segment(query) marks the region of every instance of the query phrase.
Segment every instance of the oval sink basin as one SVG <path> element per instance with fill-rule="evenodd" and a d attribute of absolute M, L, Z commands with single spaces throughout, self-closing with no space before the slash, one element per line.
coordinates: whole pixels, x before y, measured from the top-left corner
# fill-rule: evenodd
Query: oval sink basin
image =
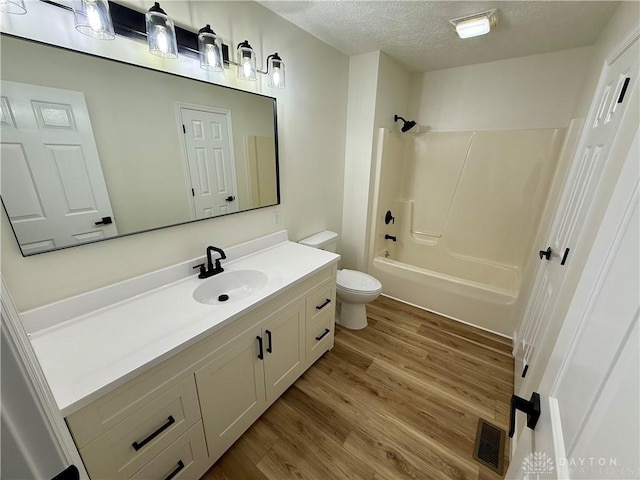
<path fill-rule="evenodd" d="M 254 270 L 225 271 L 206 280 L 194 290 L 193 295 L 194 299 L 200 303 L 213 305 L 224 304 L 245 298 L 261 288 L 267 283 L 267 277 L 263 272 Z"/>

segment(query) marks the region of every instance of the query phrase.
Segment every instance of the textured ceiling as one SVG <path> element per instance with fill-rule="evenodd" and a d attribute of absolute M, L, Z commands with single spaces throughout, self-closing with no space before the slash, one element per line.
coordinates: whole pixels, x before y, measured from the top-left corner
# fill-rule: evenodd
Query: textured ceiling
<path fill-rule="evenodd" d="M 619 2 L 591 1 L 353 1 L 338 1 L 260 1 L 262 5 L 328 44 L 350 56 L 377 50 L 384 52 L 406 66 L 409 71 L 421 72 L 592 45 Z M 498 25 L 489 35 L 462 40 L 453 31 L 447 20 L 487 10 L 498 8 Z"/>

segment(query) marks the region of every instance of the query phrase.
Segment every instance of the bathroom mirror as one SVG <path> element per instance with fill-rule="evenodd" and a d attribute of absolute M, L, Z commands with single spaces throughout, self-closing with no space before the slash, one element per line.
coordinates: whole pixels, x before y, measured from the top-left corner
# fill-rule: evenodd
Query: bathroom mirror
<path fill-rule="evenodd" d="M 0 196 L 24 256 L 278 204 L 280 200 L 278 170 L 276 102 L 273 98 L 5 35 L 1 37 L 2 92 L 0 132 L 2 139 Z"/>

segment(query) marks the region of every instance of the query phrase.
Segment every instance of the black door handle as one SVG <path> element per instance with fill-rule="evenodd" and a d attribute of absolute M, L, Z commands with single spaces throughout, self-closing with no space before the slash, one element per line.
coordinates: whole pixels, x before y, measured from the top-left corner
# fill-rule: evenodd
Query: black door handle
<path fill-rule="evenodd" d="M 552 250 L 551 247 L 548 247 L 546 251 L 540 250 L 539 252 L 539 256 L 541 260 L 545 257 L 547 261 L 550 260 L 551 254 L 552 254 Z"/>
<path fill-rule="evenodd" d="M 263 344 L 262 337 L 260 336 L 256 336 L 256 338 L 258 341 L 259 347 L 259 351 L 258 358 L 262 360 L 263 360 L 264 357 L 263 352 Z"/>
<path fill-rule="evenodd" d="M 105 217 L 102 217 L 102 220 L 94 223 L 96 226 L 101 225 L 105 225 L 112 224 L 112 218 L 109 216 Z"/>
<path fill-rule="evenodd" d="M 272 335 L 271 331 L 267 330 L 264 332 L 267 334 L 268 340 L 268 346 L 265 350 L 269 353 L 273 353 L 272 350 Z"/>
<path fill-rule="evenodd" d="M 511 396 L 510 409 L 510 420 L 509 437 L 512 438 L 515 432 L 515 422 L 516 410 L 519 410 L 527 414 L 527 427 L 533 430 L 535 427 L 540 416 L 541 411 L 540 406 L 540 397 L 538 393 L 533 392 L 530 400 L 528 401 L 515 395 Z"/>
<path fill-rule="evenodd" d="M 231 202 L 235 200 L 235 196 L 229 196 L 224 199 L 228 202 Z"/>

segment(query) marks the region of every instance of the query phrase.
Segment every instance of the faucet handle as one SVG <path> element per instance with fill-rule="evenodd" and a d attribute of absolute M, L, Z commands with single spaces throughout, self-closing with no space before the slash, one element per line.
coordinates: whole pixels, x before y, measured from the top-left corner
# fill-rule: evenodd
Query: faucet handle
<path fill-rule="evenodd" d="M 215 265 L 214 270 L 216 274 L 224 271 L 224 269 L 221 265 L 221 260 L 227 257 L 222 257 L 214 260 Z"/>
<path fill-rule="evenodd" d="M 193 269 L 195 269 L 199 268 L 199 278 L 204 278 L 204 276 L 206 273 L 205 264 L 203 263 L 201 264 L 199 264 L 193 267 Z"/>

